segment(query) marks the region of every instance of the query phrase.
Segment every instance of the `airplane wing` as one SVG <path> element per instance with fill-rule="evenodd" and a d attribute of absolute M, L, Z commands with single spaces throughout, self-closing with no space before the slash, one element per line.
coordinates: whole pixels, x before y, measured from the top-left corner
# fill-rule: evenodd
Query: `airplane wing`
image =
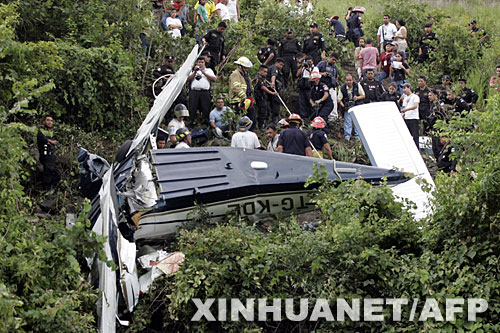
<path fill-rule="evenodd" d="M 369 156 L 372 165 L 383 168 L 395 168 L 416 175 L 409 181 L 391 188 L 397 197 L 406 198 L 414 202 L 418 206 L 413 212 L 417 219 L 424 218 L 432 212 L 431 201 L 431 194 L 422 190 L 419 180 L 425 180 L 434 191 L 435 186 L 431 176 L 419 152 L 395 103 L 391 102 L 378 102 L 356 106 L 350 110 L 364 146 Z"/>

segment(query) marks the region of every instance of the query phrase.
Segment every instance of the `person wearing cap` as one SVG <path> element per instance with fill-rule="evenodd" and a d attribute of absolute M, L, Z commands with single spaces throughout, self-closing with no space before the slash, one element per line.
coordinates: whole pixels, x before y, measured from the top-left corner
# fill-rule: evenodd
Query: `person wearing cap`
<path fill-rule="evenodd" d="M 282 58 L 278 58 L 273 66 L 269 67 L 267 75 L 267 80 L 269 83 L 269 89 L 272 91 L 277 92 L 277 94 L 272 94 L 267 96 L 268 100 L 268 105 L 271 116 L 272 122 L 275 123 L 278 121 L 281 106 L 281 102 L 278 95 L 284 85 L 283 80 L 283 76 L 282 71 L 286 61 Z"/>
<path fill-rule="evenodd" d="M 176 143 L 175 149 L 183 149 L 190 148 L 191 142 L 191 134 L 188 129 L 184 128 L 181 128 L 176 131 L 176 139 L 177 145 Z"/>
<path fill-rule="evenodd" d="M 362 87 L 358 82 L 354 82 L 353 77 L 350 73 L 345 76 L 345 84 L 341 86 L 338 96 L 338 102 L 344 110 L 344 138 L 349 141 L 354 127 L 354 137 L 359 138 L 356 127 L 354 125 L 352 117 L 348 111 L 351 107 L 362 104 L 365 97 L 365 93 Z"/>
<path fill-rule="evenodd" d="M 314 64 L 318 64 L 321 60 L 326 58 L 326 51 L 325 40 L 322 34 L 318 32 L 318 24 L 313 22 L 310 26 L 310 32 L 305 36 L 303 46 L 303 53 L 312 57 Z"/>
<path fill-rule="evenodd" d="M 227 6 L 228 2 L 228 0 L 220 0 L 220 1 L 216 6 L 216 12 L 220 20 L 223 22 L 229 23 L 230 21 L 230 17 L 229 10 Z"/>
<path fill-rule="evenodd" d="M 324 130 L 326 123 L 324 119 L 320 117 L 313 118 L 311 125 L 312 129 L 305 134 L 309 137 L 310 143 L 315 149 L 312 156 L 319 158 L 323 158 L 323 150 L 325 151 L 329 159 L 333 161 L 333 156 L 331 148 L 328 139 L 327 135 Z"/>
<path fill-rule="evenodd" d="M 186 128 L 185 121 L 184 123 L 185 118 L 190 116 L 188 115 L 190 115 L 188 110 L 184 104 L 177 104 L 174 109 L 174 116 L 175 116 L 168 124 L 167 129 L 169 137 L 170 143 L 171 141 L 172 146 L 175 146 L 177 142 L 176 139 L 176 133 L 178 129 L 182 128 Z"/>
<path fill-rule="evenodd" d="M 488 35 L 485 30 L 477 27 L 477 22 L 476 20 L 472 20 L 469 25 L 471 29 L 471 32 L 472 36 L 476 37 L 481 45 L 482 45 L 484 40 L 488 37 Z"/>
<path fill-rule="evenodd" d="M 334 16 L 330 18 L 326 18 L 326 19 L 329 23 L 330 28 L 329 33 L 331 35 L 333 34 L 337 40 L 342 41 L 346 40 L 346 36 L 345 27 L 343 23 L 339 21 L 339 16 Z"/>
<path fill-rule="evenodd" d="M 306 56 L 302 62 L 297 72 L 297 76 L 299 79 L 298 83 L 299 93 L 299 113 L 302 118 L 308 118 L 311 112 L 310 95 L 311 87 L 312 85 L 310 79 L 312 71 L 314 66 L 312 57 Z"/>
<path fill-rule="evenodd" d="M 276 126 L 277 125 L 271 124 L 267 126 L 266 131 L 266 135 L 269 141 L 266 150 L 272 152 L 276 152 L 278 145 L 279 137 L 280 135 Z"/>
<path fill-rule="evenodd" d="M 283 82 L 287 88 L 290 74 L 291 72 L 293 78 L 297 72 L 298 68 L 296 60 L 296 55 L 300 52 L 301 48 L 301 44 L 293 35 L 293 31 L 290 27 L 285 30 L 285 37 L 280 40 L 278 47 L 278 56 L 284 59 L 283 78 Z"/>
<path fill-rule="evenodd" d="M 297 114 L 291 114 L 288 119 L 289 128 L 284 131 L 280 132 L 278 143 L 277 152 L 281 152 L 291 154 L 302 156 L 312 156 L 312 151 L 309 140 L 306 134 L 299 128 L 302 122 L 302 118 Z"/>
<path fill-rule="evenodd" d="M 450 117 L 449 112 L 443 107 L 444 105 L 439 99 L 439 93 L 435 90 L 430 90 L 428 96 L 430 104 L 429 113 L 427 119 L 430 128 L 429 132 L 431 133 L 432 147 L 433 154 L 436 159 L 437 160 L 442 149 L 442 145 L 439 138 L 436 134 L 434 130 L 434 126 L 437 120 L 442 120 L 447 122 Z"/>
<path fill-rule="evenodd" d="M 239 66 L 231 74 L 229 78 L 229 102 L 232 107 L 234 111 L 238 112 L 241 110 L 245 110 L 252 121 L 252 130 L 255 125 L 256 115 L 253 106 L 247 109 L 244 108 L 242 103 L 248 98 L 252 96 L 252 88 L 251 81 L 248 74 L 248 69 L 252 67 L 253 65 L 250 60 L 246 57 L 240 57 L 234 63 Z"/>
<path fill-rule="evenodd" d="M 447 89 L 447 96 L 448 104 L 452 105 L 453 109 L 456 114 L 460 114 L 464 111 L 470 111 L 470 106 L 466 103 L 464 99 L 457 95 L 456 91 L 452 88 Z"/>
<path fill-rule="evenodd" d="M 336 65 L 338 57 L 338 53 L 332 53 L 327 59 L 322 61 L 317 64 L 317 67 L 321 75 L 321 82 L 327 85 L 329 89 L 329 95 L 332 100 L 333 107 L 331 111 L 332 117 L 336 118 L 338 117 L 337 108 L 337 93 L 336 89 L 339 85 L 337 79 L 338 81 L 338 70 Z"/>
<path fill-rule="evenodd" d="M 473 104 L 477 102 L 478 98 L 478 94 L 473 90 L 472 89 L 467 87 L 467 80 L 464 78 L 460 78 L 458 81 L 462 89 L 461 90 L 460 96 L 468 105 L 468 106 L 472 108 Z"/>
<path fill-rule="evenodd" d="M 208 122 L 211 102 L 211 96 L 210 92 L 211 82 L 215 82 L 217 78 L 213 71 L 205 66 L 205 58 L 201 56 L 197 59 L 196 63 L 187 79 L 190 86 L 189 99 L 189 109 L 192 120 L 194 122 L 197 112 L 200 110 L 203 122 Z"/>
<path fill-rule="evenodd" d="M 214 134 L 217 138 L 221 138 L 227 133 L 230 128 L 227 115 L 233 111 L 230 108 L 224 105 L 224 100 L 221 96 L 216 99 L 216 106 L 210 113 L 209 118 L 211 127 Z"/>
<path fill-rule="evenodd" d="M 377 44 L 379 48 L 381 53 L 385 51 L 385 45 L 386 45 L 392 42 L 397 31 L 397 30 L 396 26 L 392 23 L 390 21 L 390 15 L 386 14 L 383 17 L 383 24 L 378 28 L 377 35 Z"/>
<path fill-rule="evenodd" d="M 177 11 L 174 7 L 170 9 L 170 14 L 167 18 L 166 16 L 164 23 L 162 18 L 162 23 L 164 30 L 167 30 L 170 35 L 174 38 L 181 38 L 181 30 L 183 27 L 181 20 L 177 18 Z"/>
<path fill-rule="evenodd" d="M 320 117 L 326 121 L 329 115 L 333 109 L 333 103 L 329 93 L 329 87 L 321 82 L 321 74 L 318 72 L 313 70 L 310 80 L 313 82 L 310 93 L 310 97 L 309 101 L 314 111 L 313 114 L 314 117 Z"/>
<path fill-rule="evenodd" d="M 444 75 L 441 80 L 442 84 L 440 85 L 435 86 L 434 89 L 438 92 L 440 100 L 445 104 L 449 104 L 449 103 L 447 99 L 447 91 L 451 86 L 451 77 L 448 75 Z"/>
<path fill-rule="evenodd" d="M 212 55 L 212 60 L 216 66 L 223 60 L 224 56 L 224 45 L 225 39 L 223 34 L 227 28 L 227 24 L 224 22 L 219 22 L 219 23 L 216 29 L 209 30 L 206 35 L 202 37 L 202 42 L 205 46 L 205 50 L 210 52 Z"/>
<path fill-rule="evenodd" d="M 401 112 L 403 116 L 408 129 L 418 149 L 419 149 L 419 106 L 420 100 L 418 96 L 412 92 L 411 86 L 408 82 L 403 85 L 403 92 L 404 92 Z"/>
<path fill-rule="evenodd" d="M 266 46 L 259 48 L 257 55 L 258 60 L 264 65 L 269 66 L 267 67 L 272 66 L 276 62 L 277 56 L 275 48 L 276 46 L 276 41 L 272 39 L 268 39 L 267 42 Z"/>
<path fill-rule="evenodd" d="M 362 28 L 363 24 L 362 14 L 364 13 L 365 9 L 364 7 L 357 6 L 351 10 L 347 23 L 348 30 L 347 35 L 348 40 L 354 43 L 355 47 L 358 47 L 359 43 L 359 37 L 363 37 L 364 33 Z"/>
<path fill-rule="evenodd" d="M 376 70 L 377 72 L 377 64 L 379 56 L 378 50 L 372 44 L 371 38 L 366 38 L 366 46 L 361 50 L 359 55 L 360 61 L 360 65 L 363 77 L 365 77 L 366 70 L 371 69 L 375 72 L 375 75 L 377 75 Z"/>
<path fill-rule="evenodd" d="M 398 42 L 394 41 L 391 44 L 392 48 L 392 52 L 393 52 L 390 60 L 392 61 L 390 62 L 396 61 L 395 58 L 397 53 L 400 52 L 403 56 L 403 61 L 407 63 L 408 63 L 408 61 L 407 56 L 405 51 L 400 51 Z"/>
<path fill-rule="evenodd" d="M 435 50 L 435 47 L 428 42 L 437 41 L 438 44 L 440 42 L 439 41 L 435 32 L 432 32 L 432 24 L 428 23 L 427 23 L 424 28 L 425 32 L 423 36 L 420 38 L 419 45 L 419 54 L 417 60 L 418 62 L 423 63 L 429 60 L 429 53 L 430 53 Z"/>
<path fill-rule="evenodd" d="M 239 119 L 238 125 L 238 130 L 232 137 L 231 143 L 231 147 L 236 147 L 250 149 L 256 149 L 261 147 L 259 140 L 257 136 L 254 132 L 248 131 L 252 126 L 253 122 L 248 116 L 244 116 Z"/>
<path fill-rule="evenodd" d="M 205 58 L 205 67 L 209 68 L 215 73 L 213 74 L 217 74 L 216 67 L 213 60 L 212 61 L 213 57 L 210 51 L 203 51 L 201 54 L 201 56 Z"/>
<path fill-rule="evenodd" d="M 157 68 L 153 72 L 153 76 L 155 80 L 165 75 L 165 77 L 158 81 L 154 88 L 156 96 L 160 94 L 163 86 L 165 85 L 170 75 L 174 75 L 176 73 L 175 69 L 175 65 L 176 57 L 172 55 L 167 55 L 165 58 L 165 64 Z M 174 105 L 181 104 L 187 105 L 188 103 L 185 91 L 184 92 L 184 88 L 179 94 L 174 102 L 172 106 L 169 110 L 169 114 L 172 110 Z"/>

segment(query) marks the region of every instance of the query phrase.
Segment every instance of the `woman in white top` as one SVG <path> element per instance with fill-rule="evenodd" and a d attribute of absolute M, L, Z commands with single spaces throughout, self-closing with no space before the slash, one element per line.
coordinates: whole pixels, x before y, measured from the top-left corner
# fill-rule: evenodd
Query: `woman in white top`
<path fill-rule="evenodd" d="M 394 36 L 394 40 L 398 43 L 398 51 L 402 51 L 404 52 L 408 46 L 406 39 L 407 37 L 407 30 L 405 26 L 405 21 L 402 19 L 398 19 L 396 22 L 396 26 L 398 30 Z"/>
<path fill-rule="evenodd" d="M 230 15 L 229 10 L 227 6 L 228 2 L 228 0 L 221 0 L 216 6 L 216 12 L 219 17 L 221 21 L 226 22 L 228 23 L 230 20 Z"/>
<path fill-rule="evenodd" d="M 180 19 L 176 18 L 177 16 L 177 9 L 173 8 L 170 13 L 170 18 L 169 16 L 166 20 L 166 26 L 168 31 L 174 39 L 175 38 L 179 38 L 181 37 L 181 33 L 180 29 L 183 27 L 181 22 Z"/>
<path fill-rule="evenodd" d="M 229 11 L 230 19 L 235 23 L 237 23 L 240 18 L 240 11 L 239 7 L 238 0 L 228 0 L 227 5 Z"/>

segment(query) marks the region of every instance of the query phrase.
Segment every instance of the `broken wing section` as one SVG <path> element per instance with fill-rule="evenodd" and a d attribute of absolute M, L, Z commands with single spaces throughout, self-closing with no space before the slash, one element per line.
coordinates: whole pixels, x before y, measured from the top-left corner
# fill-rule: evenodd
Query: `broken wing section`
<path fill-rule="evenodd" d="M 431 176 L 419 152 L 395 103 L 391 102 L 379 102 L 356 106 L 350 110 L 364 146 L 373 166 L 390 169 L 395 168 L 414 175 L 414 177 L 408 181 L 392 188 L 394 195 L 401 198 L 407 198 L 418 206 L 413 212 L 416 219 L 424 218 L 432 212 L 431 201 L 431 194 L 422 190 L 420 183 L 423 179 L 434 191 L 435 186 Z"/>

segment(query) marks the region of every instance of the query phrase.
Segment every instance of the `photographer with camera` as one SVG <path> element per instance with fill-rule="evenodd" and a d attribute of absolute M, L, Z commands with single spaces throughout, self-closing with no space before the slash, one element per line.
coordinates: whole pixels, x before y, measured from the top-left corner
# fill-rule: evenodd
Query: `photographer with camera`
<path fill-rule="evenodd" d="M 311 110 L 311 106 L 309 102 L 311 87 L 310 77 L 314 65 L 312 57 L 301 54 L 298 60 L 300 60 L 300 66 L 297 72 L 298 83 L 299 93 L 299 113 L 302 118 L 306 118 L 310 116 Z"/>
<path fill-rule="evenodd" d="M 358 82 L 354 82 L 353 78 L 351 74 L 347 74 L 345 78 L 345 84 L 341 86 L 338 96 L 338 102 L 343 109 L 344 115 L 344 136 L 346 140 L 350 140 L 353 128 L 354 126 L 354 138 L 360 138 L 355 127 L 351 116 L 348 111 L 352 106 L 363 104 L 363 100 L 365 97 L 365 93 L 362 87 Z"/>
<path fill-rule="evenodd" d="M 189 102 L 189 111 L 193 122 L 196 117 L 196 113 L 199 109 L 200 111 L 204 122 L 208 123 L 211 103 L 210 86 L 210 82 L 215 82 L 217 78 L 211 69 L 205 67 L 205 58 L 201 56 L 197 59 L 196 63 L 187 79 L 190 85 Z"/>

